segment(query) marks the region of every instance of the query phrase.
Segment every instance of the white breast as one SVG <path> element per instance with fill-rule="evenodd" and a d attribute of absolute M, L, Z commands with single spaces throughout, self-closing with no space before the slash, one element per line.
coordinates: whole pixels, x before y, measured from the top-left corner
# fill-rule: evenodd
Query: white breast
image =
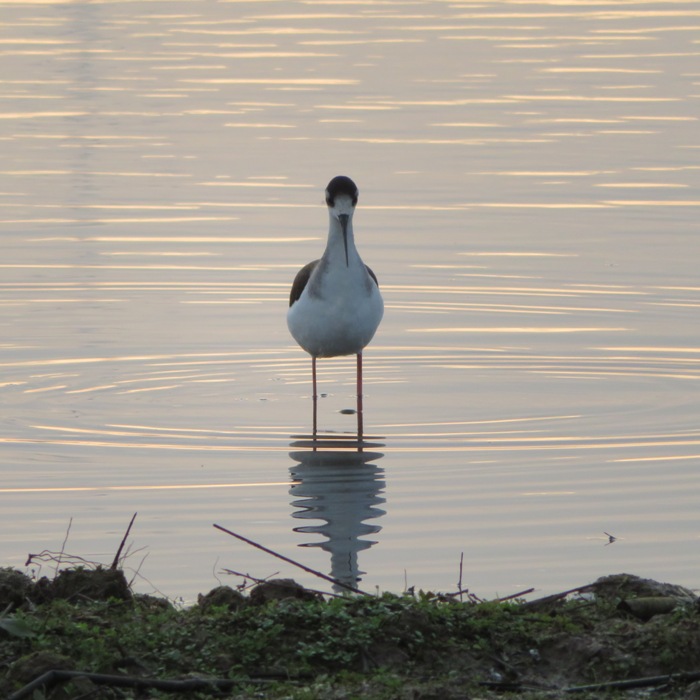
<path fill-rule="evenodd" d="M 310 354 L 317 357 L 328 357 L 360 353 L 372 339 L 383 316 L 383 302 L 379 289 L 362 264 L 340 268 L 334 267 L 332 275 L 322 269 L 315 270 L 301 296 L 289 309 L 287 316 L 289 330 L 300 346 Z"/>

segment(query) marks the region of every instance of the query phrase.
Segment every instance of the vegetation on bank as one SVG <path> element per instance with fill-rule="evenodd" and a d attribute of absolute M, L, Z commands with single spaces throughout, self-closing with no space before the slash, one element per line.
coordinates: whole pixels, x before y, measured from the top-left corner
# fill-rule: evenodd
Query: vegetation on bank
<path fill-rule="evenodd" d="M 700 614 L 695 596 L 685 589 L 625 575 L 607 577 L 572 594 L 531 601 L 485 602 L 431 594 L 324 597 L 286 579 L 261 583 L 245 593 L 229 587 L 216 588 L 188 609 L 180 608 L 163 599 L 133 594 L 119 568 L 61 570 L 53 579 L 32 580 L 19 571 L 0 569 L 0 674 L 0 698 L 43 700 L 147 698 L 368 698 L 507 698 L 594 697 L 623 692 L 627 698 L 649 690 L 625 689 L 621 681 L 643 677 L 656 677 L 646 684 L 665 697 L 692 697 L 694 672 L 700 670 Z M 580 686 L 602 684 L 587 690 Z"/>

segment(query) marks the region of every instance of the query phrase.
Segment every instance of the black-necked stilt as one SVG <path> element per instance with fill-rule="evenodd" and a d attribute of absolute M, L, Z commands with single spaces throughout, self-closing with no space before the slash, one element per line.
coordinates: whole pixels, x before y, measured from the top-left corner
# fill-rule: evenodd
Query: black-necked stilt
<path fill-rule="evenodd" d="M 362 438 L 363 429 L 362 376 L 362 351 L 371 340 L 383 316 L 383 302 L 374 273 L 362 261 L 354 243 L 352 220 L 359 193 L 355 183 L 347 176 L 337 176 L 329 182 L 325 194 L 329 215 L 329 231 L 327 245 L 322 257 L 304 266 L 295 277 L 291 292 L 287 321 L 290 332 L 301 347 L 312 356 L 313 435 L 317 434 L 317 409 L 316 358 L 329 357 L 355 354 L 357 358 L 357 423 L 358 439 Z"/>

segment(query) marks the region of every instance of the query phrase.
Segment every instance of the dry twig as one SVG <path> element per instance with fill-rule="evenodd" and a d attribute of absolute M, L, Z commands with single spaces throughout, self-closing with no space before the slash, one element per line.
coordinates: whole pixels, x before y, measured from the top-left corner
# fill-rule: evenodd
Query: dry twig
<path fill-rule="evenodd" d="M 116 570 L 118 566 L 120 557 L 125 544 L 136 517 L 138 513 L 134 513 L 129 524 L 125 533 L 121 541 L 115 556 L 110 568 L 113 570 Z"/>

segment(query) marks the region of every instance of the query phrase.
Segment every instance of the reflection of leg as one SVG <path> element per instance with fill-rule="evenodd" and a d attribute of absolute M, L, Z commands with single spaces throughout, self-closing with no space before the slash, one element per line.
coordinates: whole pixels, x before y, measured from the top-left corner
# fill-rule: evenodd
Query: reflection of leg
<path fill-rule="evenodd" d="M 359 441 L 363 436 L 363 407 L 362 384 L 362 353 L 358 353 L 357 356 L 357 435 Z"/>
<path fill-rule="evenodd" d="M 317 431 L 317 389 L 316 366 L 316 357 L 312 355 L 312 403 L 313 407 L 312 411 L 313 415 L 313 436 L 316 437 Z"/>

